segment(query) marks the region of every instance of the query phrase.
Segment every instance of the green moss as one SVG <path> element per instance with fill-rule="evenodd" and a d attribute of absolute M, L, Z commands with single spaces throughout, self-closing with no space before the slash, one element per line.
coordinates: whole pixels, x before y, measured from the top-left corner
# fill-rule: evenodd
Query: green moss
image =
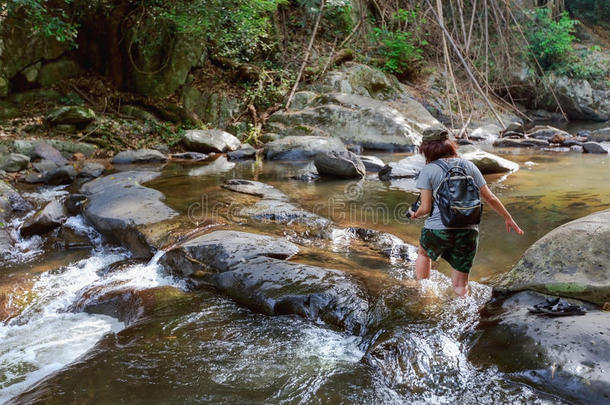
<path fill-rule="evenodd" d="M 575 283 L 548 283 L 543 285 L 548 292 L 555 294 L 568 293 L 581 293 L 587 290 L 587 286 Z"/>

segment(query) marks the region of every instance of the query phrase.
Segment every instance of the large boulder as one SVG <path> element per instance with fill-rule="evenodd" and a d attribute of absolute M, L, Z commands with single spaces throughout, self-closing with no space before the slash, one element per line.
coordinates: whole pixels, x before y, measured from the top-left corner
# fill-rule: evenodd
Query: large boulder
<path fill-rule="evenodd" d="M 573 119 L 582 120 L 607 121 L 610 117 L 610 91 L 592 87 L 590 83 L 586 80 L 571 79 L 564 76 L 550 76 L 550 83 L 563 109 L 568 116 Z M 543 102 L 550 109 L 554 109 L 556 104 L 550 94 Z"/>
<path fill-rule="evenodd" d="M 327 93 L 317 97 L 303 110 L 280 111 L 272 115 L 267 123 L 268 129 L 284 136 L 314 133 L 321 135 L 335 136 L 350 144 L 360 145 L 365 148 L 394 151 L 400 151 L 411 150 L 421 142 L 421 134 L 413 128 L 401 113 L 383 102 L 370 98 L 352 94 L 338 93 Z"/>
<path fill-rule="evenodd" d="M 57 200 L 53 200 L 46 205 L 46 206 L 31 217 L 26 220 L 20 229 L 21 236 L 28 237 L 34 235 L 42 235 L 60 226 L 66 220 L 66 211 L 63 204 Z"/>
<path fill-rule="evenodd" d="M 241 143 L 235 136 L 221 130 L 215 129 L 209 129 L 207 130 L 190 130 L 185 132 L 183 136 L 182 141 L 189 150 L 203 153 L 216 152 L 223 153 L 237 150 L 240 147 Z"/>
<path fill-rule="evenodd" d="M 461 157 L 474 163 L 483 174 L 502 173 L 508 173 L 516 171 L 519 169 L 519 165 L 516 163 L 493 154 L 483 151 L 471 146 L 464 146 L 459 149 L 459 153 Z"/>
<path fill-rule="evenodd" d="M 91 109 L 79 106 L 64 106 L 53 109 L 46 116 L 46 121 L 53 125 L 73 125 L 79 128 L 83 128 L 96 119 L 95 113 Z"/>
<path fill-rule="evenodd" d="M 188 86 L 184 86 L 181 91 L 184 107 L 186 111 L 193 113 L 204 122 L 217 128 L 227 128 L 233 119 L 238 116 L 243 107 L 243 101 L 237 98 L 235 98 L 221 92 L 217 93 L 202 93 L 194 87 Z"/>
<path fill-rule="evenodd" d="M 135 257 L 150 257 L 154 251 L 160 247 L 162 239 L 167 236 L 162 222 L 175 217 L 179 214 L 167 206 L 162 202 L 164 196 L 161 192 L 140 185 L 157 177 L 161 173 L 148 171 L 126 171 L 102 177 L 82 185 L 81 192 L 87 196 L 88 200 L 85 205 L 84 215 L 98 231 L 107 237 L 122 244 L 130 249 Z"/>
<path fill-rule="evenodd" d="M 341 271 L 285 261 L 298 252 L 298 247 L 283 239 L 268 236 L 232 231 L 216 231 L 192 240 L 167 253 L 161 260 L 175 274 L 188 278 L 196 285 L 212 285 L 243 305 L 253 310 L 269 315 L 296 314 L 312 320 L 321 320 L 356 334 L 364 332 L 368 307 L 364 290 L 360 284 Z"/>
<path fill-rule="evenodd" d="M 407 86 L 398 81 L 396 77 L 380 70 L 366 65 L 353 62 L 349 62 L 328 73 L 321 82 L 313 86 L 313 89 L 319 93 L 342 93 L 360 96 L 384 102 L 385 105 L 398 111 L 412 128 L 420 133 L 429 127 L 439 125 L 439 121 L 431 115 L 425 107 L 413 97 L 412 92 Z"/>
<path fill-rule="evenodd" d="M 66 58 L 61 58 L 61 59 L 44 64 L 40 69 L 37 75 L 37 82 L 43 87 L 48 87 L 53 85 L 64 79 L 78 76 L 81 70 L 79 64 L 74 60 Z"/>
<path fill-rule="evenodd" d="M 271 142 L 266 144 L 264 150 L 265 157 L 269 160 L 303 160 L 311 158 L 317 154 L 323 152 L 343 152 L 347 151 L 342 141 L 333 137 L 307 136 L 289 136 Z"/>
<path fill-rule="evenodd" d="M 610 337 L 608 333 L 608 326 L 610 322 L 610 313 L 601 311 L 590 306 L 585 316 L 554 317 L 540 316 L 529 314 L 527 308 L 544 301 L 546 297 L 537 293 L 527 291 L 514 294 L 506 299 L 500 298 L 492 301 L 483 312 L 477 340 L 469 354 L 469 359 L 476 365 L 488 366 L 493 364 L 510 379 L 520 384 L 526 383 L 541 391 L 573 403 L 606 404 L 610 401 L 610 375 L 607 371 L 610 367 Z M 588 306 L 580 301 L 574 304 Z"/>
<path fill-rule="evenodd" d="M 351 152 L 338 152 L 333 151 L 329 152 L 321 152 L 315 155 L 314 160 L 315 167 L 320 175 L 324 175 L 343 178 L 360 178 L 364 177 L 366 173 L 366 169 L 363 163 L 358 156 Z"/>
<path fill-rule="evenodd" d="M 527 250 L 514 268 L 506 274 L 497 287 L 498 291 L 509 291 L 532 290 L 548 294 L 570 297 L 599 304 L 610 302 L 610 270 L 608 266 L 610 262 L 610 210 L 605 210 L 567 223 L 551 231 L 535 243 Z"/>
<path fill-rule="evenodd" d="M 166 161 L 167 157 L 162 153 L 156 150 L 150 149 L 139 149 L 137 150 L 133 150 L 123 151 L 116 154 L 112 159 L 112 163 L 117 164 L 128 164 L 151 163 L 161 163 Z"/>

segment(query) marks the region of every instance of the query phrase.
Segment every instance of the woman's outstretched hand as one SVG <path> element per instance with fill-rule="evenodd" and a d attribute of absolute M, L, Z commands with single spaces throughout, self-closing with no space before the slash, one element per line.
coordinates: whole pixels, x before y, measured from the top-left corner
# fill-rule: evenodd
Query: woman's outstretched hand
<path fill-rule="evenodd" d="M 522 235 L 525 233 L 524 232 L 516 223 L 512 218 L 510 218 L 505 220 L 506 229 L 509 234 L 512 228 L 518 235 Z"/>

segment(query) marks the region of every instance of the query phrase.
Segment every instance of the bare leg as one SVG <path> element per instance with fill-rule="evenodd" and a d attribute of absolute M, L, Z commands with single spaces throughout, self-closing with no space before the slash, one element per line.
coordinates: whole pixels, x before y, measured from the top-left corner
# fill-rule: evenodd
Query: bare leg
<path fill-rule="evenodd" d="M 416 276 L 418 280 L 425 279 L 429 278 L 430 274 L 431 266 L 431 260 L 426 254 L 424 250 L 419 246 L 418 256 L 416 260 Z"/>
<path fill-rule="evenodd" d="M 469 291 L 468 280 L 469 274 L 457 271 L 453 269 L 451 278 L 453 287 L 455 292 L 459 296 L 465 296 L 469 294 L 470 290 Z"/>

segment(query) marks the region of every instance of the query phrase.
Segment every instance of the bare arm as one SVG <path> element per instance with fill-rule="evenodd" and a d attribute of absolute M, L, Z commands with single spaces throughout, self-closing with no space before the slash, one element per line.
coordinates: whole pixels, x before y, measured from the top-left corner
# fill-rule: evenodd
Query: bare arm
<path fill-rule="evenodd" d="M 525 232 L 518 226 L 510 214 L 506 209 L 500 200 L 491 191 L 487 185 L 484 185 L 481 189 L 481 195 L 486 202 L 501 216 L 505 219 L 506 228 L 508 233 L 512 228 L 517 234 L 521 235 Z"/>
<path fill-rule="evenodd" d="M 432 206 L 432 190 L 420 189 L 420 193 L 421 203 L 419 209 L 413 214 L 413 218 L 420 218 L 430 213 Z"/>

